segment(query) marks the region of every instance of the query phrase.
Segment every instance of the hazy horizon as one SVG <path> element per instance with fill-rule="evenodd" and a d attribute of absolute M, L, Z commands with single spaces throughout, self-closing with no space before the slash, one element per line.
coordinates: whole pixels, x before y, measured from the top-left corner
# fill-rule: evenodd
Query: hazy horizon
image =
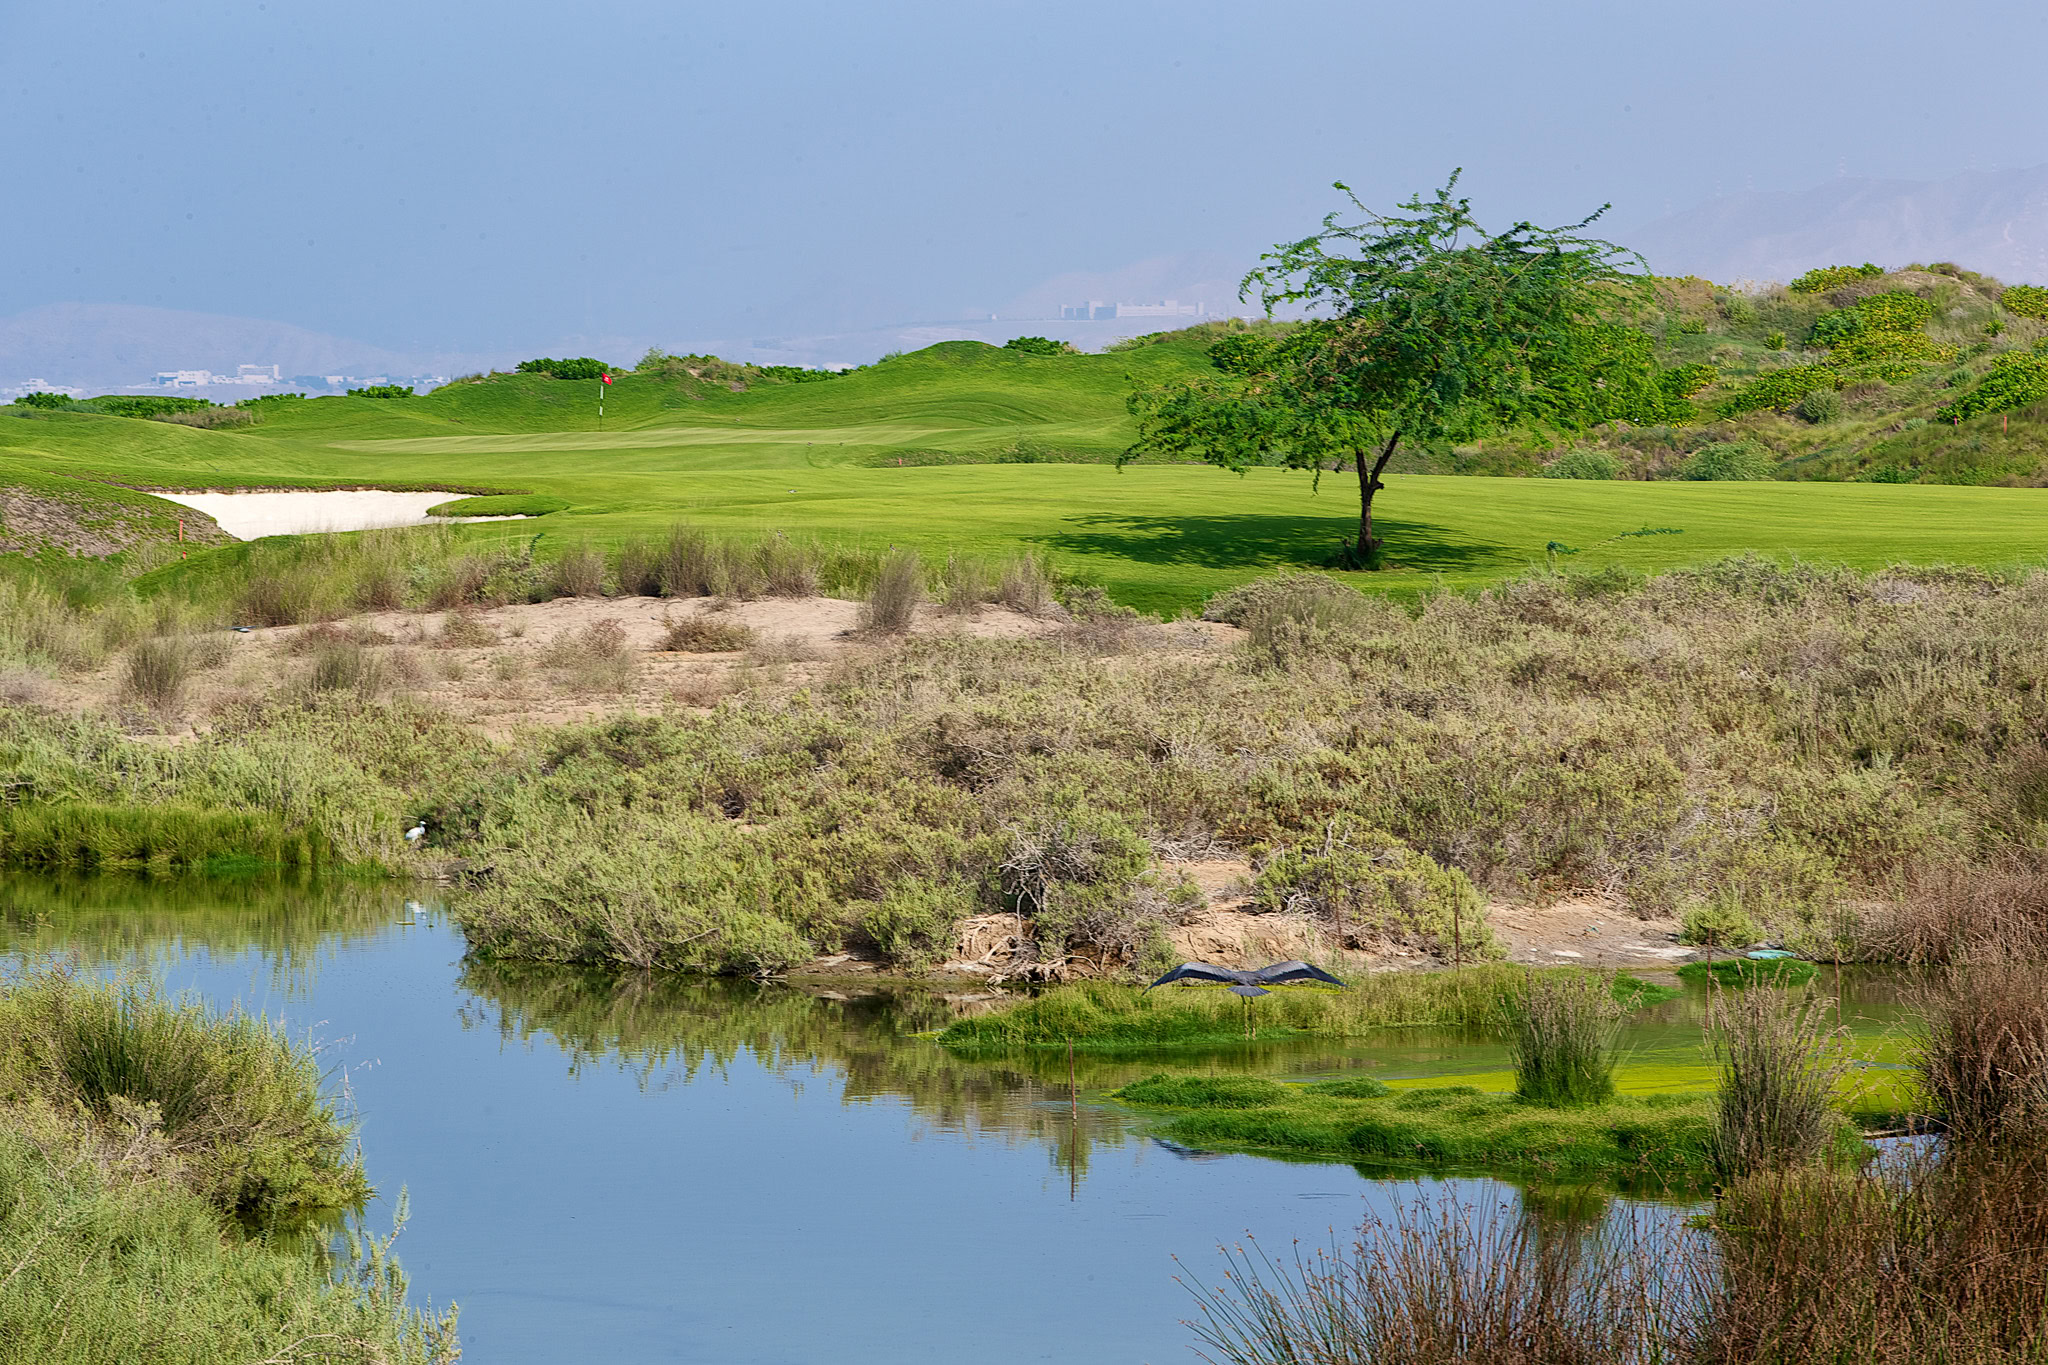
<path fill-rule="evenodd" d="M 1435 13 L 1381 5 L 1306 4 L 1257 12 L 1217 5 L 787 6 L 772 14 L 626 3 L 590 16 L 522 2 L 402 8 L 375 0 L 340 11 L 251 3 L 157 7 L 112 0 L 80 11 L 15 7 L 0 17 L 0 42 L 21 55 L 0 97 L 15 139 L 19 212 L 1 220 L 0 318 L 60 304 L 130 305 L 268 320 L 407 356 L 496 354 L 582 340 L 587 347 L 821 337 L 1042 310 L 1124 289 L 1223 291 L 1272 242 L 1305 234 L 1340 201 L 1333 178 L 1382 207 L 1466 167 L 1463 188 L 1490 219 L 1573 220 L 1609 201 L 1616 238 L 1721 195 L 1810 189 L 1836 178 L 1928 180 L 2043 161 L 2042 120 L 2022 82 L 1985 78 L 1984 65 L 2048 39 L 2048 13 L 2014 4 L 1940 15 L 1939 42 L 1916 41 L 1930 11 L 1894 0 L 1847 10 L 1740 3 L 1679 13 L 1592 2 L 1545 9 L 1481 2 L 1448 26 Z"/>

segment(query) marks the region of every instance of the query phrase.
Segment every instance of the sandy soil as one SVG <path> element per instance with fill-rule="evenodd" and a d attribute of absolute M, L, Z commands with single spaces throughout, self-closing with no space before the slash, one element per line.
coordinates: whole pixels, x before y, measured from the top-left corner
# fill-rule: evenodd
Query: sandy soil
<path fill-rule="evenodd" d="M 189 737 L 220 706 L 303 684 L 318 642 L 336 637 L 366 644 L 391 683 L 500 739 L 522 727 L 568 723 L 622 711 L 657 712 L 672 706 L 706 709 L 745 687 L 792 688 L 814 681 L 848 652 L 876 647 L 855 635 L 860 604 L 832 598 L 766 599 L 742 603 L 636 597 L 558 600 L 442 613 L 373 612 L 338 622 L 227 633 L 224 661 L 196 672 L 175 715 L 157 716 L 123 702 L 121 659 L 94 673 L 54 679 L 22 676 L 0 679 L 0 700 L 72 711 L 95 709 L 122 716 L 131 731 L 173 741 Z M 921 608 L 912 630 L 918 635 L 956 633 L 981 639 L 1043 636 L 1061 624 L 991 605 L 966 618 Z M 757 638 L 747 649 L 715 653 L 664 650 L 668 622 L 694 616 L 745 625 Z M 591 630 L 613 622 L 620 636 L 618 652 L 609 661 L 592 654 Z"/>
<path fill-rule="evenodd" d="M 155 492 L 151 495 L 206 513 L 233 539 L 248 540 L 270 535 L 339 532 L 464 521 L 519 519 L 512 517 L 431 518 L 426 510 L 464 495 L 452 492 L 405 492 L 363 489 L 333 490 L 226 492 Z"/>

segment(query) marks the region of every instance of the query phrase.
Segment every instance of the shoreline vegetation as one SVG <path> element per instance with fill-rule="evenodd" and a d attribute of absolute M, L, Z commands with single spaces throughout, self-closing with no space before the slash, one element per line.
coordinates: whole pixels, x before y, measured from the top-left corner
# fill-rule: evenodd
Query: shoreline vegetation
<path fill-rule="evenodd" d="M 1771 937 L 1810 959 L 1934 963 L 2048 951 L 2048 867 L 2037 848 L 2048 801 L 2048 573 L 1899 568 L 1872 574 L 1743 558 L 1661 576 L 1537 574 L 1473 594 L 1437 593 L 1407 605 L 1369 597 L 1324 574 L 1281 574 L 1214 597 L 1202 625 L 1149 623 L 1021 558 L 1008 566 L 932 565 L 902 553 L 877 570 L 846 650 L 785 683 L 765 672 L 709 707 L 671 699 L 658 714 L 624 712 L 491 738 L 408 696 L 389 639 L 337 626 L 299 635 L 269 689 L 236 695 L 170 745 L 130 737 L 116 715 L 21 705 L 0 708 L 0 864 L 45 867 L 203 867 L 237 859 L 458 880 L 456 914 L 479 957 L 771 975 L 839 951 L 913 975 L 950 959 L 966 924 L 1015 920 L 999 975 L 1034 981 L 1146 973 L 1169 960 L 1171 934 L 1210 903 L 1186 871 L 1192 859 L 1236 859 L 1247 869 L 1245 913 L 1305 927 L 1330 953 L 1403 951 L 1422 962 L 1497 958 L 1485 905 L 1606 887 L 1627 913 L 1678 918 L 1690 943 L 1721 952 Z M 0 625 L 0 658 L 18 670 L 125 653 L 134 707 L 177 695 L 178 670 L 205 668 L 205 642 L 166 601 L 18 588 Z M 209 601 L 297 598 L 290 581 L 413 583 L 411 549 L 450 545 L 432 530 L 246 561 L 253 576 L 215 579 Z M 1040 613 L 1038 633 L 1014 638 L 896 634 L 911 607 L 959 582 L 963 604 L 1013 600 Z M 640 571 L 689 594 L 730 589 L 717 566 L 745 562 L 774 591 L 777 541 L 761 541 L 735 561 L 722 541 L 679 530 Z M 607 671 L 631 668 L 631 652 L 592 629 L 566 642 Z M 485 593 L 496 569 L 452 560 L 446 571 Z M 453 606 L 440 634 L 492 640 Z M 585 567 L 599 584 L 629 561 L 594 554 Z M 815 592 L 799 553 L 784 588 Z"/>
<path fill-rule="evenodd" d="M 54 969 L 33 969 L 0 983 L 0 1254 L 12 1273 L 0 1278 L 0 1329 L 11 1360 L 181 1362 L 276 1358 L 317 1340 L 335 1358 L 424 1365 L 456 1359 L 456 1315 L 408 1307 L 405 1276 L 389 1253 L 407 1214 L 401 1195 L 390 1235 L 370 1236 L 352 1216 L 372 1194 L 343 1116 L 320 1094 L 320 1068 L 310 1045 L 291 1042 L 258 1019 L 164 1000 L 142 980 L 94 981 Z M 338 1231 L 346 1254 L 327 1248 Z"/>

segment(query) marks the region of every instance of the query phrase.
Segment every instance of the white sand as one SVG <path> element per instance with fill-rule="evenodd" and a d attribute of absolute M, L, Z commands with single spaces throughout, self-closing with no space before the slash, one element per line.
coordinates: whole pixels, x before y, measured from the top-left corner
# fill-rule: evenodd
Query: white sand
<path fill-rule="evenodd" d="M 210 515 L 226 533 L 242 541 L 272 535 L 349 531 L 452 522 L 518 519 L 511 517 L 427 517 L 426 509 L 464 496 L 449 492 L 404 492 L 377 490 L 310 490 L 220 493 L 157 493 L 153 495 Z"/>

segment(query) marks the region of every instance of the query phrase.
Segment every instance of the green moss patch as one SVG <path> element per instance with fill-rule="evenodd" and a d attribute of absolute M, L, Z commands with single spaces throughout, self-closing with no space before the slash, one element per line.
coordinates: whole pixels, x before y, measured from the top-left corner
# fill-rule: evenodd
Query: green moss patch
<path fill-rule="evenodd" d="M 1727 958 L 1685 964 L 1676 971 L 1681 980 L 1699 983 L 1713 982 L 1725 987 L 1735 988 L 1760 985 L 1793 986 L 1813 981 L 1819 970 L 1812 962 L 1794 958 L 1755 960 L 1744 958 Z"/>
<path fill-rule="evenodd" d="M 1072 1046 L 1096 1050 L 1224 1046 L 1245 1041 L 1245 1007 L 1240 998 L 1220 989 L 1171 987 L 1148 990 L 1116 983 L 1093 982 L 1050 989 L 999 1012 L 959 1021 L 938 1034 L 940 1043 L 959 1051 Z M 1250 1003 L 1255 1041 L 1305 1035 L 1352 1038 L 1385 1027 L 1492 1025 L 1529 969 L 1497 964 L 1451 971 L 1367 977 L 1346 989 L 1283 988 Z M 1619 973 L 1612 983 L 1617 1000 L 1633 1008 L 1672 998 L 1677 991 Z M 1571 973 L 1581 969 L 1559 968 L 1548 971 Z"/>
<path fill-rule="evenodd" d="M 1114 1092 L 1125 1103 L 1169 1115 L 1164 1134 L 1189 1145 L 1264 1150 L 1351 1160 L 1538 1170 L 1563 1174 L 1646 1174 L 1686 1181 L 1711 1177 L 1714 1100 L 1702 1093 L 1620 1098 L 1571 1111 L 1539 1108 L 1468 1085 L 1434 1085 L 1373 1095 L 1351 1081 L 1305 1086 L 1216 1078 L 1157 1075 Z"/>

